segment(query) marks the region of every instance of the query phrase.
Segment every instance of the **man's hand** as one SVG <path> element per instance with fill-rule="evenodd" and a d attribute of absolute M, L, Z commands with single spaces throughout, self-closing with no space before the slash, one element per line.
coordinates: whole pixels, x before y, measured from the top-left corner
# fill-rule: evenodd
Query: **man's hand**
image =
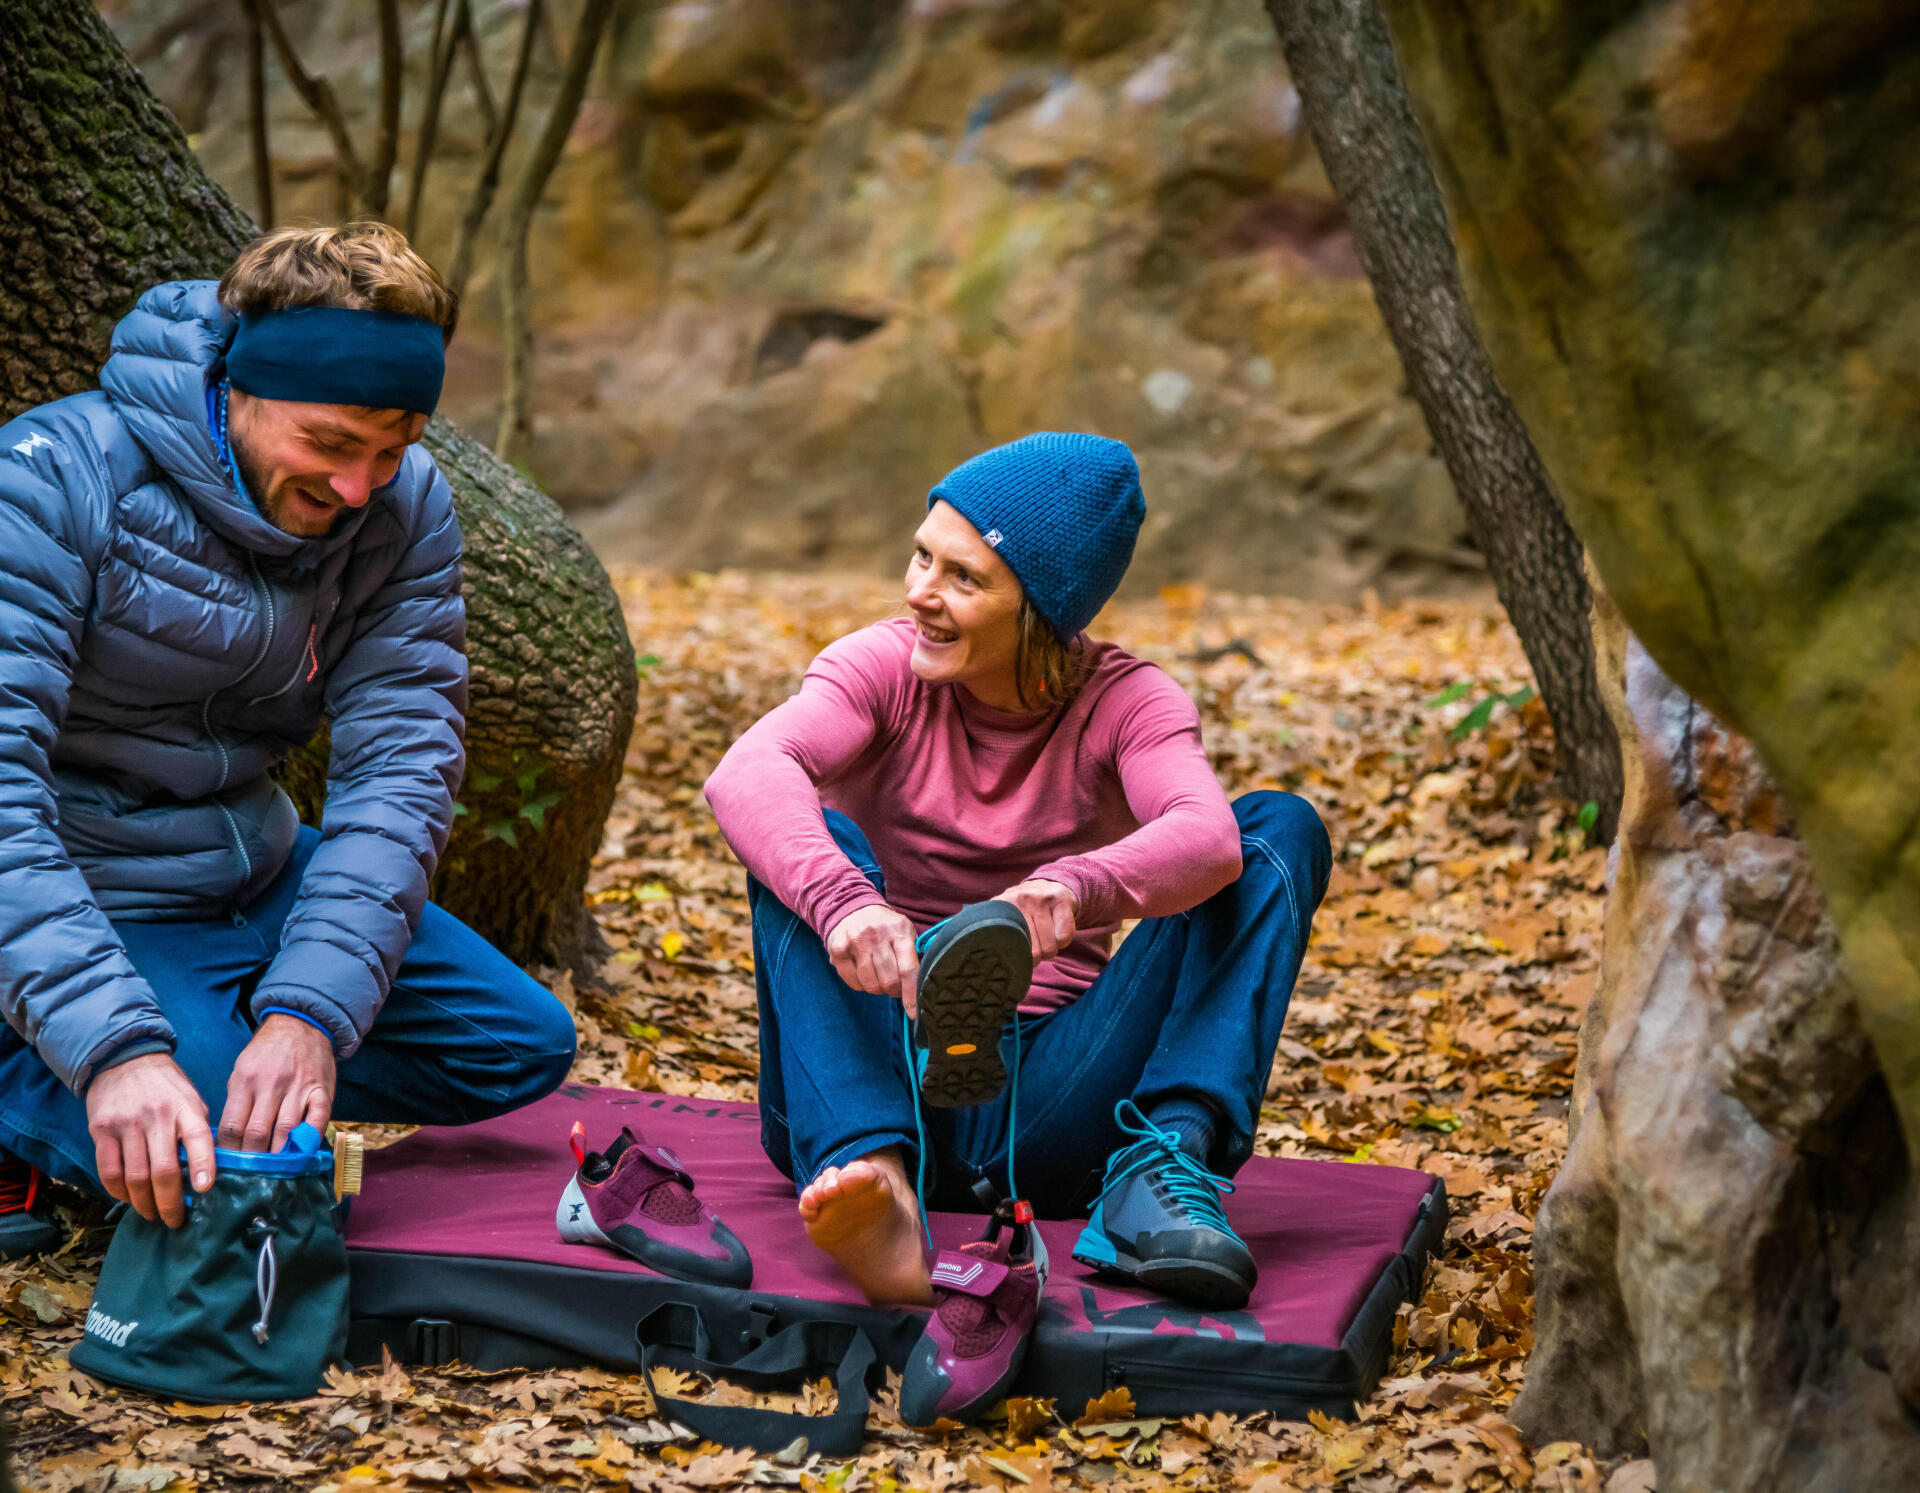
<path fill-rule="evenodd" d="M 323 1130 L 330 1116 L 336 1081 L 335 1055 L 328 1035 L 296 1016 L 269 1014 L 234 1064 L 218 1134 L 220 1146 L 231 1150 L 278 1151 L 291 1131 L 303 1121 Z"/>
<path fill-rule="evenodd" d="M 830 930 L 825 944 L 836 972 L 853 988 L 901 999 L 909 1016 L 917 1015 L 918 958 L 915 948 L 916 931 L 905 915 L 882 903 L 862 907 L 845 917 Z"/>
<path fill-rule="evenodd" d="M 96 1169 L 109 1195 L 130 1204 L 144 1219 L 161 1218 L 169 1227 L 180 1227 L 186 1217 L 177 1152 L 184 1143 L 195 1192 L 205 1192 L 214 1179 L 213 1139 L 208 1124 L 206 1103 L 170 1055 L 154 1052 L 100 1072 L 88 1086 L 85 1097 L 89 1128 L 96 1148 Z"/>
<path fill-rule="evenodd" d="M 1054 957 L 1068 946 L 1076 931 L 1076 902 L 1073 893 L 1065 885 L 1045 880 L 1028 880 L 1004 891 L 995 899 L 1012 903 L 1022 912 L 1029 926 L 1032 960 L 1036 965 Z"/>

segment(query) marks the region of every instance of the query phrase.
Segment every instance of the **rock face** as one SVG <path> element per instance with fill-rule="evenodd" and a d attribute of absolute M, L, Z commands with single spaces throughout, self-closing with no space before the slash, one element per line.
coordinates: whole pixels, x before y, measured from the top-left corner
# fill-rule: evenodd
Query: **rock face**
<path fill-rule="evenodd" d="M 686 565 L 899 566 L 931 483 L 977 449 L 1039 428 L 1088 428 L 1130 441 L 1141 458 L 1151 508 L 1131 584 L 1194 581 L 1323 597 L 1481 592 L 1485 579 L 1311 147 L 1271 27 L 1257 6 L 1179 6 L 1159 0 L 677 0 L 635 10 L 617 36 L 553 187 L 534 247 L 539 389 L 532 473 L 569 507 L 605 559 Z M 357 121 L 369 119 L 373 31 L 358 0 L 331 0 L 288 10 Z M 455 80 L 420 237 L 429 254 L 446 255 L 481 136 L 466 89 Z M 324 138 L 283 91 L 274 112 L 282 216 L 331 213 Z M 449 412 L 487 429 L 498 387 L 488 267 L 482 262 L 450 383 Z M 249 199 L 241 68 L 201 110 L 200 153 L 215 176 Z M 523 11 L 480 5 L 489 56 L 503 79 Z M 149 66 L 158 83 L 182 93 L 204 72 L 184 40 Z M 139 33 L 159 0 L 115 0 L 123 29 Z"/>
<path fill-rule="evenodd" d="M 1485 341 L 1605 582 L 1635 632 L 1680 686 L 1753 742 L 1791 803 L 1838 928 L 1862 1021 L 1874 1043 L 1910 1147 L 1920 1154 L 1920 761 L 1912 746 L 1920 688 L 1920 309 L 1920 10 L 1917 0 L 1641 0 L 1601 7 L 1564 0 L 1384 0 L 1451 215 Z"/>
<path fill-rule="evenodd" d="M 1627 792 L 1612 874 L 1600 979 L 1581 1039 L 1569 1159 L 1543 1204 L 1536 1235 L 1537 1343 L 1514 1419 L 1535 1442 L 1580 1438 L 1608 1455 L 1652 1450 L 1663 1493 L 1910 1489 L 1920 1457 L 1920 1202 L 1892 1108 L 1839 971 L 1837 938 L 1780 794 L 1745 743 L 1673 684 L 1615 618 L 1600 629 L 1627 766 Z"/>

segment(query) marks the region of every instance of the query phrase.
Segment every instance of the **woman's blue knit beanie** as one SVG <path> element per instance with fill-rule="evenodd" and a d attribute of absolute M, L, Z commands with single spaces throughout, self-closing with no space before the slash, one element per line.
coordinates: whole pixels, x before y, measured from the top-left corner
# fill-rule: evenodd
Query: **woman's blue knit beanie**
<path fill-rule="evenodd" d="M 1069 642 L 1088 625 L 1117 588 L 1128 567 L 1145 511 L 1137 464 L 1125 443 L 1085 433 L 1039 432 L 987 451 L 956 467 L 931 490 L 927 506 L 943 499 L 965 517 L 1009 566 L 1033 604 L 1063 642 Z"/>

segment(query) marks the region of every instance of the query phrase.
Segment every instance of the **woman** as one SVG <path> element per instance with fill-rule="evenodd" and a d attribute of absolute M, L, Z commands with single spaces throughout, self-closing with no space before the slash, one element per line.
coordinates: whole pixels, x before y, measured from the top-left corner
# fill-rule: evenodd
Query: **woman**
<path fill-rule="evenodd" d="M 1124 575 L 1145 510 L 1136 465 L 1125 444 L 1088 435 L 1040 433 L 974 457 L 934 487 L 907 569 L 905 616 L 857 631 L 823 650 L 794 696 L 742 735 L 705 786 L 722 830 L 749 872 L 761 1021 L 763 1145 L 800 1189 L 799 1210 L 809 1234 L 875 1302 L 932 1300 L 913 1179 L 925 1175 L 928 1208 L 975 1209 L 976 1184 L 1009 1175 L 1043 1216 L 1073 1216 L 1095 1204 L 1075 1257 L 1213 1307 L 1243 1305 L 1254 1281 L 1253 1259 L 1219 1210 L 1217 1190 L 1247 1158 L 1286 1006 L 1330 867 L 1329 841 L 1313 809 L 1295 795 L 1256 791 L 1229 805 L 1204 753 L 1195 706 L 1165 672 L 1083 632 Z M 900 1016 L 915 1010 L 920 930 L 987 898 L 1012 904 L 1026 920 L 1035 972 L 1017 1024 L 1017 1092 L 967 1109 L 921 1109 Z M 1110 960 L 1112 934 L 1129 917 L 1145 919 Z"/>

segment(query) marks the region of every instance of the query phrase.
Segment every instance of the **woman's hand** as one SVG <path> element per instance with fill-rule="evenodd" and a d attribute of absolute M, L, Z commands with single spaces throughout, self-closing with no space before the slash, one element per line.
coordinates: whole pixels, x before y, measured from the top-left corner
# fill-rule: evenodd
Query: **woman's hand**
<path fill-rule="evenodd" d="M 902 1001 L 909 1016 L 917 1015 L 918 960 L 915 947 L 916 931 L 910 920 L 886 904 L 869 904 L 846 916 L 829 931 L 825 944 L 835 970 L 848 985 L 867 992 L 892 996 Z"/>
<path fill-rule="evenodd" d="M 1036 965 L 1056 956 L 1068 946 L 1076 931 L 1076 901 L 1073 893 L 1062 884 L 1045 880 L 1029 880 L 1003 891 L 996 900 L 1006 901 L 1018 907 L 1026 919 L 1030 931 L 1032 959 Z"/>

